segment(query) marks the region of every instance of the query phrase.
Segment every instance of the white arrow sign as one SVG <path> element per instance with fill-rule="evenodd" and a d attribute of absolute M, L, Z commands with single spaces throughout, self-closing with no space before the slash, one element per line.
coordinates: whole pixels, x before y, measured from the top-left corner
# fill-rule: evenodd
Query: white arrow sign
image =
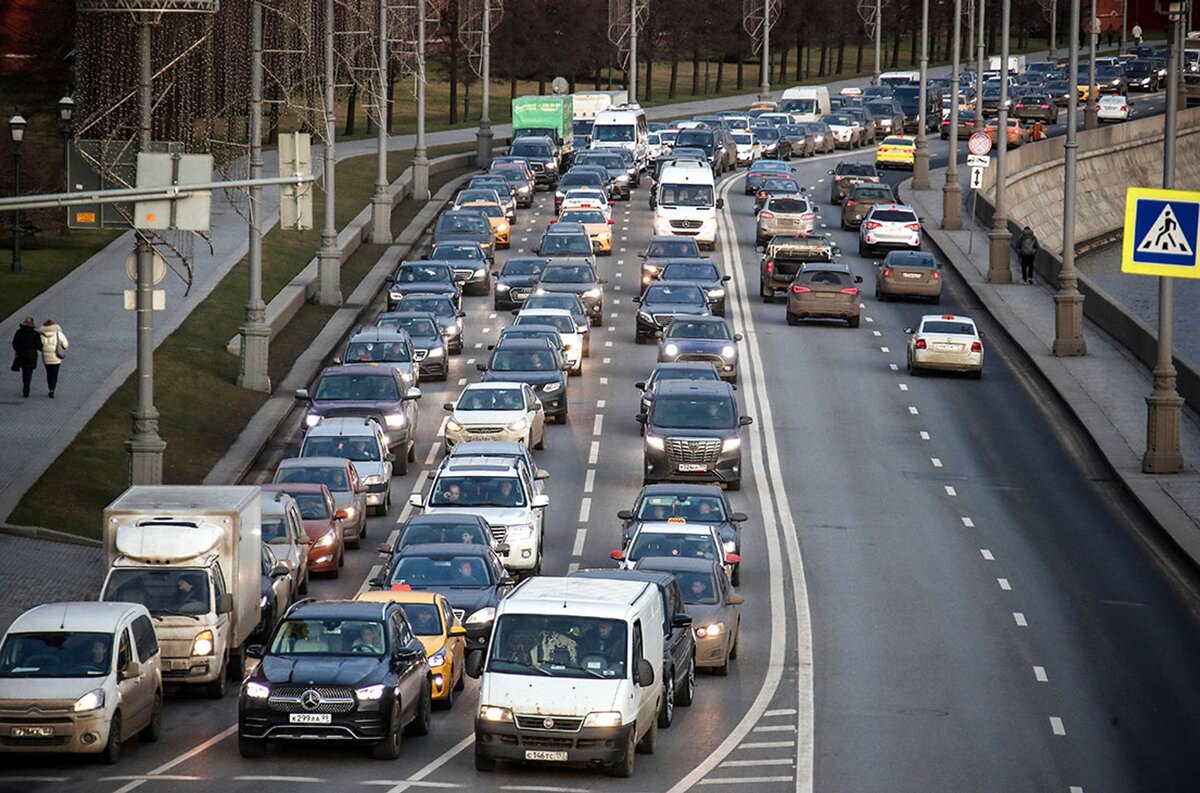
<path fill-rule="evenodd" d="M 982 189 L 984 169 L 981 167 L 976 166 L 971 168 L 970 183 L 970 189 Z"/>

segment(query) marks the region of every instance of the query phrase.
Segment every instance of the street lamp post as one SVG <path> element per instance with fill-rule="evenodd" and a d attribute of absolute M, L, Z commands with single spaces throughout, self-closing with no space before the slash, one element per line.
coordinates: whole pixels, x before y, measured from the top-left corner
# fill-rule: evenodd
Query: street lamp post
<path fill-rule="evenodd" d="M 336 124 L 335 87 L 335 13 L 334 0 L 325 0 L 324 38 L 324 84 L 323 119 L 325 135 L 323 165 L 325 196 L 321 242 L 318 251 L 318 275 L 317 304 L 325 306 L 340 306 L 343 301 L 340 285 L 341 259 L 337 249 L 336 206 L 336 169 L 335 146 Z"/>
<path fill-rule="evenodd" d="M 62 137 L 63 159 L 63 178 L 64 192 L 70 192 L 69 171 L 69 149 L 72 130 L 71 122 L 75 103 L 72 95 L 66 94 L 58 102 L 60 121 L 60 132 Z M 64 222 L 60 233 L 66 236 L 69 232 L 69 224 Z"/>
<path fill-rule="evenodd" d="M 1055 295 L 1055 337 L 1052 348 L 1055 357 L 1072 357 L 1086 354 L 1086 345 L 1083 335 L 1083 296 L 1078 289 L 1078 273 L 1075 266 L 1076 177 L 1078 150 L 1078 102 L 1070 101 L 1067 105 L 1066 139 L 1064 145 L 1064 204 L 1062 246 L 1062 265 L 1058 278 L 1058 290 Z M 1068 69 L 1070 74 L 1078 75 L 1081 0 L 1072 0 L 1068 42 Z"/>
<path fill-rule="evenodd" d="M 771 0 L 763 0 L 762 54 L 761 58 L 759 99 L 765 101 L 770 99 L 770 72 L 771 68 L 770 51 L 771 15 Z"/>
<path fill-rule="evenodd" d="M 978 15 L 978 21 L 976 33 L 977 39 L 977 60 L 975 78 L 975 109 L 977 116 L 977 120 L 982 120 L 982 91 L 985 60 L 985 29 L 986 17 L 985 12 L 986 0 L 979 0 Z"/>
<path fill-rule="evenodd" d="M 1090 18 L 1088 22 L 1089 34 L 1089 72 L 1087 102 L 1085 112 L 1085 129 L 1096 129 L 1098 125 L 1098 89 L 1096 73 L 1096 65 L 1099 25 L 1096 15 L 1096 0 L 1092 0 L 1091 5 Z"/>
<path fill-rule="evenodd" d="M 392 240 L 390 225 L 392 207 L 388 194 L 388 133 L 387 128 L 389 40 L 388 31 L 388 0 L 380 0 L 378 14 L 377 68 L 376 73 L 378 97 L 377 110 L 379 117 L 376 144 L 376 177 L 372 203 L 372 227 L 371 240 L 373 244 L 390 244 Z"/>
<path fill-rule="evenodd" d="M 429 161 L 427 155 L 427 149 L 425 129 L 426 91 L 425 37 L 426 17 L 426 0 L 417 0 L 417 5 L 416 82 L 416 134 L 412 170 L 412 188 L 413 198 L 418 201 L 426 201 L 429 197 Z"/>
<path fill-rule="evenodd" d="M 954 0 L 954 21 L 949 129 L 949 155 L 943 190 L 943 209 L 942 230 L 962 230 L 961 205 L 961 188 L 959 184 L 957 168 L 958 148 L 958 122 L 960 97 L 961 22 L 962 8 L 962 0 Z"/>
<path fill-rule="evenodd" d="M 9 128 L 14 144 L 14 195 L 20 195 L 20 185 L 23 137 L 27 124 L 26 119 L 18 113 L 9 118 Z M 15 274 L 22 273 L 21 254 L 21 240 L 23 225 L 21 213 L 18 209 L 14 213 L 12 225 L 12 252 L 11 271 Z"/>
<path fill-rule="evenodd" d="M 638 22 L 639 0 L 630 0 L 629 62 L 628 74 L 628 101 L 635 104 L 639 102 L 637 85 L 638 75 Z"/>
<path fill-rule="evenodd" d="M 485 169 L 491 164 L 493 136 L 490 120 L 490 69 L 491 5 L 493 0 L 482 0 L 481 75 L 482 94 L 481 99 L 481 116 L 477 136 L 477 153 L 476 166 L 481 169 Z"/>
<path fill-rule="evenodd" d="M 914 158 L 913 190 L 926 190 L 930 189 L 929 174 L 929 155 L 927 137 L 928 115 L 928 88 L 927 83 L 929 31 L 929 0 L 922 0 L 922 18 L 918 128 Z"/>
<path fill-rule="evenodd" d="M 988 232 L 989 248 L 989 267 L 986 280 L 991 283 L 1008 284 L 1012 282 L 1010 255 L 1011 234 L 1008 229 L 1006 199 L 1008 132 L 1008 89 L 1011 0 L 1002 0 L 1000 84 L 996 148 L 997 156 L 997 173 L 995 185 L 995 205 L 992 220 L 992 229 Z"/>

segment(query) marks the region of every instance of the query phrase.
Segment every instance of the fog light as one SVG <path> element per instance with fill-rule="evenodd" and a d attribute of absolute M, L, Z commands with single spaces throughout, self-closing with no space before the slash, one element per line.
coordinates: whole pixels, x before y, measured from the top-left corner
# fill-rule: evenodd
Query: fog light
<path fill-rule="evenodd" d="M 531 558 L 532 554 L 531 549 L 522 549 L 522 558 L 527 559 Z"/>
<path fill-rule="evenodd" d="M 81 739 L 85 744 L 92 744 L 97 741 L 99 736 L 95 733 L 89 732 L 83 735 Z"/>
<path fill-rule="evenodd" d="M 440 674 L 435 674 L 433 680 L 435 686 L 440 688 L 444 682 L 444 677 Z"/>

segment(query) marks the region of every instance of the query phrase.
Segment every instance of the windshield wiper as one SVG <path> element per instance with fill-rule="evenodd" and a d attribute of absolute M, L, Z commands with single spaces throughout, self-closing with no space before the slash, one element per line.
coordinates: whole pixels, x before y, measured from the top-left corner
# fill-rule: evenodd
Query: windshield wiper
<path fill-rule="evenodd" d="M 607 679 L 604 675 L 594 670 L 588 669 L 575 664 L 560 662 L 553 662 L 553 665 L 557 666 L 561 666 L 565 668 L 587 673 L 593 677 L 601 679 Z"/>
<path fill-rule="evenodd" d="M 516 660 L 496 658 L 492 662 L 508 664 L 523 669 L 541 674 L 545 676 L 555 676 L 550 672 L 527 662 Z"/>

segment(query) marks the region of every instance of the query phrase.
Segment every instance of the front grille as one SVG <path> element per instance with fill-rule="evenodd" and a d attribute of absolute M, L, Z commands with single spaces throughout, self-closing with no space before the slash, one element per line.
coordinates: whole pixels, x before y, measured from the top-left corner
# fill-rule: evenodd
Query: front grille
<path fill-rule="evenodd" d="M 73 712 L 72 703 L 68 703 L 61 707 L 54 707 L 39 703 L 18 704 L 10 701 L 0 711 L 0 720 L 7 722 L 17 721 L 22 717 L 32 717 L 39 720 L 38 717 L 67 716 Z"/>
<path fill-rule="evenodd" d="M 697 439 L 693 440 L 685 439 L 669 438 L 666 442 L 666 448 L 671 461 L 677 463 L 713 463 L 717 461 L 723 442 L 719 439 Z"/>
<path fill-rule="evenodd" d="M 57 717 L 0 717 L 0 721 L 12 725 L 35 725 L 72 724 L 72 719 L 66 716 L 59 716 Z"/>
<path fill-rule="evenodd" d="M 502 432 L 504 428 L 499 426 L 494 427 L 488 426 L 490 427 L 472 427 L 466 429 L 469 434 L 496 434 Z"/>
<path fill-rule="evenodd" d="M 8 736 L 4 736 L 0 737 L 0 745 L 19 748 L 22 747 L 53 747 L 66 745 L 65 744 L 70 736 L 60 736 L 29 738 L 16 738 Z"/>
<path fill-rule="evenodd" d="M 489 528 L 494 539 L 497 543 L 504 542 L 507 536 L 507 526 L 502 525 L 498 526 L 489 524 Z"/>
<path fill-rule="evenodd" d="M 469 279 L 474 273 L 474 269 L 468 268 L 454 268 L 453 273 L 454 277 L 460 279 Z"/>
<path fill-rule="evenodd" d="M 700 228 L 702 224 L 701 221 L 691 220 L 671 220 L 669 225 L 673 228 L 690 229 Z"/>
<path fill-rule="evenodd" d="M 352 692 L 349 688 L 331 687 L 286 685 L 273 688 L 268 702 L 271 709 L 278 712 L 291 713 L 344 713 L 353 709 L 355 700 Z M 311 698 L 314 692 L 317 699 L 314 705 L 304 705 L 305 700 Z"/>
<path fill-rule="evenodd" d="M 675 359 L 680 362 L 691 362 L 712 363 L 719 366 L 725 364 L 724 360 L 720 355 L 699 353 L 684 353 Z"/>
<path fill-rule="evenodd" d="M 528 748 L 537 749 L 568 750 L 574 748 L 574 740 L 570 738 L 559 738 L 555 737 L 523 735 L 521 738 L 522 745 Z"/>
<path fill-rule="evenodd" d="M 526 730 L 545 730 L 561 732 L 576 732 L 582 727 L 582 719 L 577 717 L 537 715 L 519 715 L 515 716 L 517 727 Z M 546 726 L 547 719 L 551 722 L 551 726 Z"/>
<path fill-rule="evenodd" d="M 671 314 L 654 314 L 652 316 L 656 324 L 664 326 L 674 320 L 677 315 Z"/>
<path fill-rule="evenodd" d="M 413 359 L 418 362 L 423 361 L 428 355 L 429 351 L 422 349 L 413 349 Z"/>
<path fill-rule="evenodd" d="M 530 162 L 531 169 L 533 173 L 540 173 L 545 171 L 545 166 L 543 163 L 535 162 Z"/>

